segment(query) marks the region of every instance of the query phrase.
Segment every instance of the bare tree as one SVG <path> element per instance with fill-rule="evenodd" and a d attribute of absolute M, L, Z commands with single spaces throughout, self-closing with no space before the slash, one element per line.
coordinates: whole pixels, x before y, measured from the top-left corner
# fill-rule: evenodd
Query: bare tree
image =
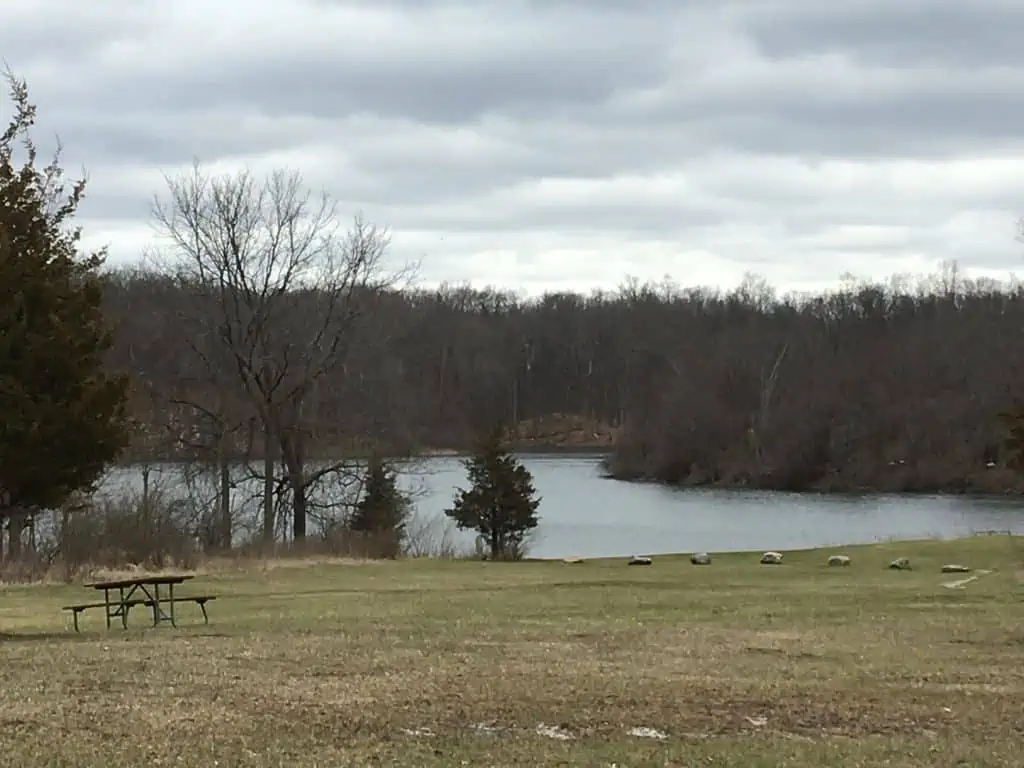
<path fill-rule="evenodd" d="M 335 205 L 326 195 L 311 196 L 298 172 L 276 171 L 261 182 L 248 172 L 217 176 L 207 175 L 197 163 L 190 172 L 167 180 L 167 198 L 155 198 L 152 210 L 158 231 L 170 242 L 170 257 L 160 261 L 193 297 L 188 312 L 188 343 L 210 385 L 243 405 L 233 421 L 236 427 L 250 408 L 262 428 L 264 498 L 263 537 L 271 541 L 275 528 L 274 492 L 276 451 L 285 467 L 284 481 L 291 492 L 294 539 L 306 536 L 309 488 L 332 470 L 330 466 L 308 471 L 307 439 L 322 379 L 345 362 L 358 325 L 372 314 L 382 292 L 395 285 L 405 271 L 385 273 L 383 262 L 390 240 L 388 233 L 357 217 L 348 232 L 340 226 Z"/>

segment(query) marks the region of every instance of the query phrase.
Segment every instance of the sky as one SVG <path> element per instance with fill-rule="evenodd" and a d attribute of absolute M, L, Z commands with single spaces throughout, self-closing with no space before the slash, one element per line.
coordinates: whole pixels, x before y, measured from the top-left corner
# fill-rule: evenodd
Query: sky
<path fill-rule="evenodd" d="M 86 169 L 91 186 L 79 218 L 87 246 L 108 245 L 111 264 L 131 264 L 155 241 L 150 202 L 166 191 L 166 179 L 198 161 L 211 172 L 298 170 L 311 189 L 329 192 L 345 220 L 357 213 L 392 232 L 391 259 L 419 262 L 418 279 L 425 284 L 468 282 L 523 291 L 614 289 L 628 277 L 729 288 L 754 272 L 782 290 L 815 290 L 836 284 L 844 273 L 877 280 L 898 273 L 934 273 L 941 262 L 955 260 L 966 274 L 1005 277 L 1024 266 L 1024 246 L 1015 240 L 1016 222 L 1024 212 L 1024 3 L 1019 0 L 851 0 L 834 4 L 811 0 L 98 0 L 0 0 L 0 58 L 28 83 L 40 114 L 36 138 L 44 149 L 59 135 L 68 172 Z M 0 118 L 9 118 L 10 102 L 2 100 Z"/>

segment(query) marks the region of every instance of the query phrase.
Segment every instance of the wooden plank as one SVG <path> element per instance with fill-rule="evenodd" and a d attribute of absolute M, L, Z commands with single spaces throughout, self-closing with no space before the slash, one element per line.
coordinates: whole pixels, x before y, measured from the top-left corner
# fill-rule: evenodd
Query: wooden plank
<path fill-rule="evenodd" d="M 103 589 L 120 589 L 130 587 L 138 586 L 180 584 L 195 577 L 192 575 L 169 575 L 167 576 L 150 576 L 119 580 L 95 582 L 90 582 L 83 585 L 86 588 Z"/>
<path fill-rule="evenodd" d="M 90 603 L 88 604 L 83 604 L 64 606 L 63 605 L 62 610 L 73 610 L 80 611 L 95 608 L 106 607 L 108 603 Z M 131 607 L 144 604 L 146 601 L 142 599 L 137 600 L 133 599 L 122 604 Z M 113 606 L 123 605 L 116 601 L 109 604 Z"/>
<path fill-rule="evenodd" d="M 110 606 L 117 605 L 119 610 L 124 612 L 123 617 L 126 622 L 128 610 L 132 607 L 146 603 L 143 599 L 138 599 L 115 603 L 106 602 L 102 603 L 81 604 L 68 606 L 64 606 L 62 610 L 72 610 L 74 630 L 80 632 L 78 620 L 79 614 L 84 611 L 89 609 L 102 607 L 107 609 L 106 612 L 108 630 L 110 625 Z"/>
<path fill-rule="evenodd" d="M 202 607 L 206 603 L 217 599 L 217 596 L 188 596 L 186 597 L 176 597 L 172 600 L 169 598 L 161 598 L 158 604 L 170 604 L 186 602 L 193 602 Z M 148 607 L 153 607 L 157 601 L 153 600 L 146 600 L 142 603 Z"/>
<path fill-rule="evenodd" d="M 205 604 L 218 598 L 214 595 L 200 595 L 198 596 L 190 596 L 161 599 L 159 603 L 171 603 L 172 609 L 175 603 L 188 602 L 195 602 L 201 610 L 204 618 L 204 623 L 209 624 L 209 618 Z M 146 605 L 155 608 L 156 600 L 147 600 Z"/>

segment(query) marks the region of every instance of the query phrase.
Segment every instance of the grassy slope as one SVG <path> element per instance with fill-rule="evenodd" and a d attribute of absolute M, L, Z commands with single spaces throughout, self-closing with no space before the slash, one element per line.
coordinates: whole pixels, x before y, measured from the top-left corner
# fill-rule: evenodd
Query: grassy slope
<path fill-rule="evenodd" d="M 994 535 L 956 542 L 891 543 L 842 549 L 854 558 L 849 569 L 824 568 L 827 551 L 788 553 L 784 567 L 758 566 L 754 555 L 717 556 L 712 567 L 695 568 L 682 558 L 656 558 L 653 567 L 626 567 L 623 561 L 503 563 L 425 561 L 378 564 L 327 564 L 202 575 L 189 588 L 224 595 L 211 606 L 212 624 L 146 630 L 142 611 L 129 632 L 102 630 L 102 615 L 85 614 L 83 635 L 70 633 L 59 605 L 93 597 L 80 587 L 11 587 L 0 590 L 1 764 L 84 766 L 188 765 L 197 766 L 483 765 L 680 766 L 1021 766 L 1024 757 L 1024 541 Z M 997 571 L 959 589 L 944 588 L 938 566 L 951 560 Z M 562 725 L 574 737 L 563 741 L 536 733 L 538 724 Z M 888 572 L 887 561 L 904 553 L 914 560 L 914 572 Z M 667 733 L 665 741 L 627 735 L 637 725 Z M 199 612 L 186 605 L 179 616 L 189 621 Z M 504 728 L 493 733 L 473 727 L 482 723 Z M 429 729 L 433 735 L 410 735 L 402 730 Z"/>

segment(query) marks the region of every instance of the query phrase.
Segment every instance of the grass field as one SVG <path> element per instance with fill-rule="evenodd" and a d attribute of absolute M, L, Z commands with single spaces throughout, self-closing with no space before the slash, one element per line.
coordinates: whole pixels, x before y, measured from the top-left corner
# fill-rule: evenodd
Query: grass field
<path fill-rule="evenodd" d="M 206 627 L 192 605 L 179 608 L 179 628 L 146 629 L 146 611 L 137 609 L 130 631 L 105 630 L 102 612 L 83 615 L 83 633 L 75 635 L 60 605 L 94 599 L 80 586 L 11 586 L 0 589 L 0 765 L 21 766 L 549 766 L 899 766 L 1024 766 L 1024 541 L 1003 535 L 948 542 L 891 543 L 826 551 L 787 553 L 783 566 L 759 566 L 756 555 L 718 556 L 710 567 L 693 567 L 684 557 L 656 557 L 652 567 L 627 567 L 624 560 L 504 564 L 422 560 L 387 563 L 310 563 L 201 573 L 187 589 L 219 594 Z M 966 577 L 938 572 L 947 561 L 993 571 L 957 589 L 942 584 Z M 895 573 L 884 566 L 899 554 L 911 557 L 915 570 Z M 826 568 L 831 552 L 851 554 L 850 568 Z"/>

